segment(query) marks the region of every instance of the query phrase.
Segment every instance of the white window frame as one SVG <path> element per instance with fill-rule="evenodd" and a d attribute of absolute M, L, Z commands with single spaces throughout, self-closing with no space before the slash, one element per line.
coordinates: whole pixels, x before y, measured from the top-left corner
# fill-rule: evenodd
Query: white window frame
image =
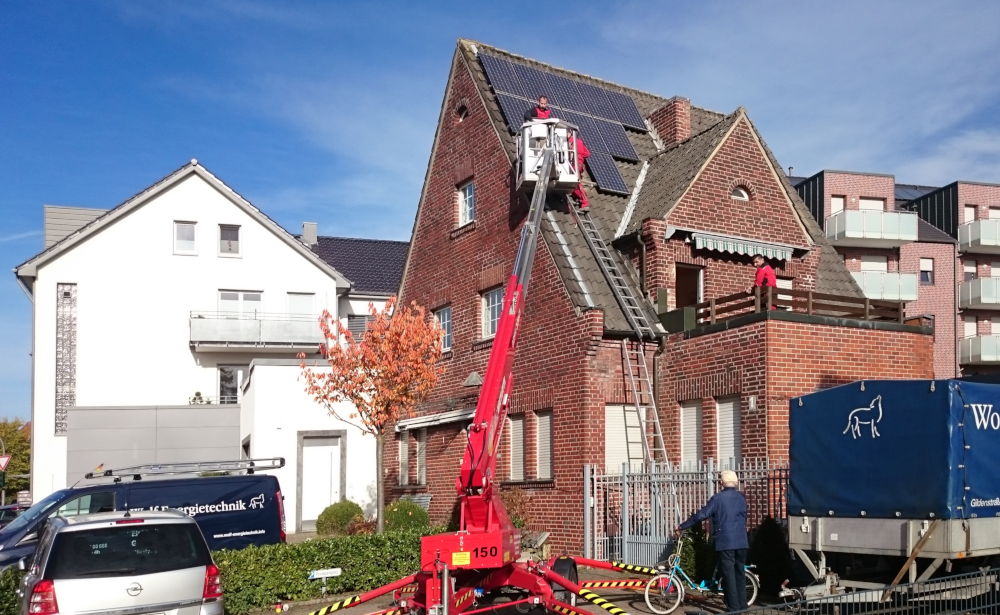
<path fill-rule="evenodd" d="M 503 307 L 504 292 L 504 288 L 500 286 L 481 293 L 481 310 L 482 326 L 481 330 L 483 339 L 492 339 L 496 334 Z"/>
<path fill-rule="evenodd" d="M 218 404 L 235 404 L 242 402 L 242 393 L 243 385 L 249 372 L 249 365 L 245 364 L 221 364 L 217 366 L 218 378 Z M 236 394 L 232 396 L 224 396 L 222 389 L 222 377 L 224 369 L 235 370 L 236 388 Z"/>
<path fill-rule="evenodd" d="M 744 187 L 740 186 L 735 186 L 730 195 L 732 199 L 742 201 L 749 201 L 750 197 L 749 192 Z"/>
<path fill-rule="evenodd" d="M 536 476 L 537 480 L 553 480 L 553 443 L 554 439 L 553 426 L 553 414 L 551 410 L 535 411 Z"/>
<path fill-rule="evenodd" d="M 258 313 L 263 312 L 263 291 L 238 290 L 234 289 L 221 289 L 218 291 L 219 311 L 223 317 L 232 318 L 241 318 L 249 316 L 254 316 Z M 236 293 L 237 310 L 222 310 L 223 293 Z M 258 298 L 256 302 L 252 301 L 248 302 L 247 297 L 255 294 Z M 255 305 L 256 310 L 247 309 L 249 305 Z"/>
<path fill-rule="evenodd" d="M 457 199 L 459 218 L 459 226 L 463 226 L 476 220 L 476 196 L 475 183 L 472 179 L 458 186 L 457 191 Z"/>
<path fill-rule="evenodd" d="M 240 225 L 230 224 L 219 224 L 219 234 L 218 253 L 220 257 L 240 257 L 242 253 Z M 236 232 L 236 240 L 222 238 L 224 231 L 233 230 L 234 228 Z"/>
<path fill-rule="evenodd" d="M 846 198 L 844 195 L 831 195 L 831 203 L 830 216 L 835 215 L 839 213 L 844 210 L 845 206 Z"/>
<path fill-rule="evenodd" d="M 919 257 L 919 265 L 918 280 L 920 285 L 935 285 L 935 279 L 934 258 L 924 257 Z M 927 274 L 927 279 L 925 282 L 925 274 Z"/>
<path fill-rule="evenodd" d="M 882 198 L 866 197 L 859 197 L 859 210 L 864 211 L 886 211 L 886 199 Z"/>
<path fill-rule="evenodd" d="M 988 219 L 1000 219 L 1000 207 L 994 206 L 990 206 L 988 209 Z"/>
<path fill-rule="evenodd" d="M 1000 278 L 1000 261 L 990 261 L 990 278 Z"/>
<path fill-rule="evenodd" d="M 703 418 L 702 403 L 700 399 L 695 400 L 687 400 L 679 402 L 679 431 L 681 438 L 681 468 L 699 468 L 703 461 Z"/>
<path fill-rule="evenodd" d="M 977 207 L 978 206 L 966 204 L 963 208 L 963 223 L 967 224 L 976 221 Z"/>
<path fill-rule="evenodd" d="M 962 260 L 963 272 L 963 281 L 970 281 L 976 279 L 978 276 L 978 264 L 976 260 Z"/>
<path fill-rule="evenodd" d="M 315 304 L 315 293 L 297 292 L 286 292 L 286 298 L 288 314 L 299 316 L 314 316 L 318 317 Z M 301 307 L 308 302 L 308 308 Z"/>
<path fill-rule="evenodd" d="M 738 466 L 741 460 L 742 448 L 741 399 L 738 395 L 719 397 L 715 398 L 716 410 L 716 427 L 717 457 L 719 464 L 729 464 L 731 460 Z M 724 437 L 727 432 L 728 425 L 729 442 L 725 441 Z"/>
<path fill-rule="evenodd" d="M 399 464 L 398 471 L 398 484 L 401 486 L 409 485 L 409 430 L 402 430 L 399 432 L 398 449 L 398 460 Z"/>
<path fill-rule="evenodd" d="M 967 314 L 963 316 L 963 338 L 977 337 L 978 333 L 978 319 L 976 315 Z"/>
<path fill-rule="evenodd" d="M 438 309 L 433 312 L 436 321 L 441 330 L 441 337 L 442 351 L 446 352 L 451 350 L 453 342 L 452 333 L 452 321 L 453 311 L 450 305 Z"/>
<path fill-rule="evenodd" d="M 192 221 L 175 220 L 173 224 L 173 254 L 178 255 L 197 255 L 197 223 Z M 193 236 L 190 242 L 190 247 L 179 245 L 182 240 L 178 238 L 179 232 L 183 228 L 190 228 Z M 186 244 L 188 240 L 183 240 Z"/>
<path fill-rule="evenodd" d="M 871 272 L 888 273 L 888 256 L 884 255 L 865 254 L 860 256 L 860 270 L 863 272 Z"/>
<path fill-rule="evenodd" d="M 525 423 L 523 414 L 508 416 L 509 459 L 508 474 L 508 481 L 525 481 Z"/>
<path fill-rule="evenodd" d="M 415 432 L 416 458 L 416 483 L 420 485 L 426 485 L 427 481 L 427 463 L 426 458 L 427 436 L 427 428 L 421 428 Z"/>

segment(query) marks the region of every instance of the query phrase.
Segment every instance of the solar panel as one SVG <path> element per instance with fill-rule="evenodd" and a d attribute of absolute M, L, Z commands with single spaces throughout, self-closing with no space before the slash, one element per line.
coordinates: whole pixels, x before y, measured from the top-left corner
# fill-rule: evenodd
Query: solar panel
<path fill-rule="evenodd" d="M 517 79 L 511 61 L 486 54 L 479 54 L 480 60 L 490 83 L 497 92 L 503 92 L 523 96 L 523 91 Z"/>
<path fill-rule="evenodd" d="M 512 61 L 511 65 L 521 86 L 525 98 L 532 100 L 536 100 L 541 95 L 547 95 L 546 90 L 547 86 L 544 79 L 544 74 L 540 71 Z M 554 100 L 550 100 L 550 103 L 556 104 Z"/>
<path fill-rule="evenodd" d="M 614 161 L 609 154 L 600 152 L 594 152 L 586 161 L 586 165 L 591 175 L 597 183 L 598 189 L 606 192 L 610 192 L 629 195 L 629 190 L 623 179 Z"/>
<path fill-rule="evenodd" d="M 584 115 L 571 111 L 561 110 L 557 110 L 556 116 L 578 127 L 580 137 L 589 150 L 596 152 L 608 152 L 607 148 L 598 130 L 594 119 Z"/>
<path fill-rule="evenodd" d="M 606 90 L 597 87 L 587 83 L 578 82 L 576 85 L 579 92 L 586 102 L 587 107 L 580 111 L 586 111 L 592 115 L 614 121 L 618 121 L 614 108 L 606 95 Z"/>
<path fill-rule="evenodd" d="M 620 124 L 601 120 L 593 120 L 601 137 L 606 145 L 606 151 L 616 158 L 631 161 L 638 161 L 638 157 L 631 142 Z"/>
<path fill-rule="evenodd" d="M 606 93 L 616 113 L 616 119 L 622 124 L 645 132 L 646 128 L 645 122 L 642 116 L 639 112 L 632 98 L 619 92 L 607 90 Z"/>
<path fill-rule="evenodd" d="M 545 76 L 545 81 L 547 85 L 547 91 L 557 98 L 559 102 L 553 102 L 562 108 L 579 111 L 586 111 L 586 106 L 585 101 L 578 91 L 575 82 L 562 76 L 546 73 Z"/>
<path fill-rule="evenodd" d="M 532 103 L 516 97 L 506 94 L 497 94 L 497 98 L 501 111 L 508 126 L 512 134 L 516 134 L 518 130 L 524 121 L 523 117 L 525 112 L 532 106 Z"/>

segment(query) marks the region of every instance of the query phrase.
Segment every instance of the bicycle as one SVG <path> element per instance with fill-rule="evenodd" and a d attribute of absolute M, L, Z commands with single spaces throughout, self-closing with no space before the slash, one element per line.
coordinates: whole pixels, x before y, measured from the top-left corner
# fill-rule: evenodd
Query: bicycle
<path fill-rule="evenodd" d="M 722 581 L 717 576 L 707 583 L 703 581 L 696 584 L 684 570 L 681 564 L 681 554 L 685 536 L 678 537 L 674 553 L 670 555 L 665 564 L 658 564 L 656 567 L 660 572 L 649 580 L 645 587 L 644 596 L 646 604 L 651 611 L 658 615 L 666 615 L 674 611 L 683 602 L 686 592 L 692 592 L 702 595 L 723 595 Z M 753 571 L 753 565 L 746 565 L 745 569 L 747 600 L 747 606 L 752 605 L 756 599 L 759 591 L 759 579 Z"/>

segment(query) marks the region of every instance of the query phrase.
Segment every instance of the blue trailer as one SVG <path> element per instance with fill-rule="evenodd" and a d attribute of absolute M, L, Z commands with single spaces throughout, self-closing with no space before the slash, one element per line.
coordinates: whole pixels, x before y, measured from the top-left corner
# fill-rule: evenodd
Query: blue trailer
<path fill-rule="evenodd" d="M 914 380 L 906 381 L 860 381 L 789 400 L 790 437 L 789 544 L 817 580 L 825 578 L 827 553 L 908 557 L 900 576 L 907 571 L 911 581 L 927 579 L 945 562 L 1000 555 L 1000 385 L 954 380 Z M 918 576 L 918 559 L 928 563 Z"/>

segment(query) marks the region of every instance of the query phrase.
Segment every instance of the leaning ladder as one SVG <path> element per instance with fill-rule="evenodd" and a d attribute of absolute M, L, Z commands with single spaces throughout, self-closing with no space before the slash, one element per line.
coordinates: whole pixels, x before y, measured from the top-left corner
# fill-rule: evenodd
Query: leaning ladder
<path fill-rule="evenodd" d="M 636 296 L 614 257 L 612 250 L 606 243 L 590 216 L 585 212 L 581 213 L 571 206 L 574 216 L 582 230 L 587 243 L 638 340 L 622 340 L 621 345 L 624 367 L 632 398 L 632 405 L 626 405 L 625 428 L 627 452 L 630 469 L 644 467 L 652 471 L 655 463 L 664 463 L 668 460 L 656 405 L 652 378 L 646 361 L 644 341 L 656 337 L 640 301 Z"/>

